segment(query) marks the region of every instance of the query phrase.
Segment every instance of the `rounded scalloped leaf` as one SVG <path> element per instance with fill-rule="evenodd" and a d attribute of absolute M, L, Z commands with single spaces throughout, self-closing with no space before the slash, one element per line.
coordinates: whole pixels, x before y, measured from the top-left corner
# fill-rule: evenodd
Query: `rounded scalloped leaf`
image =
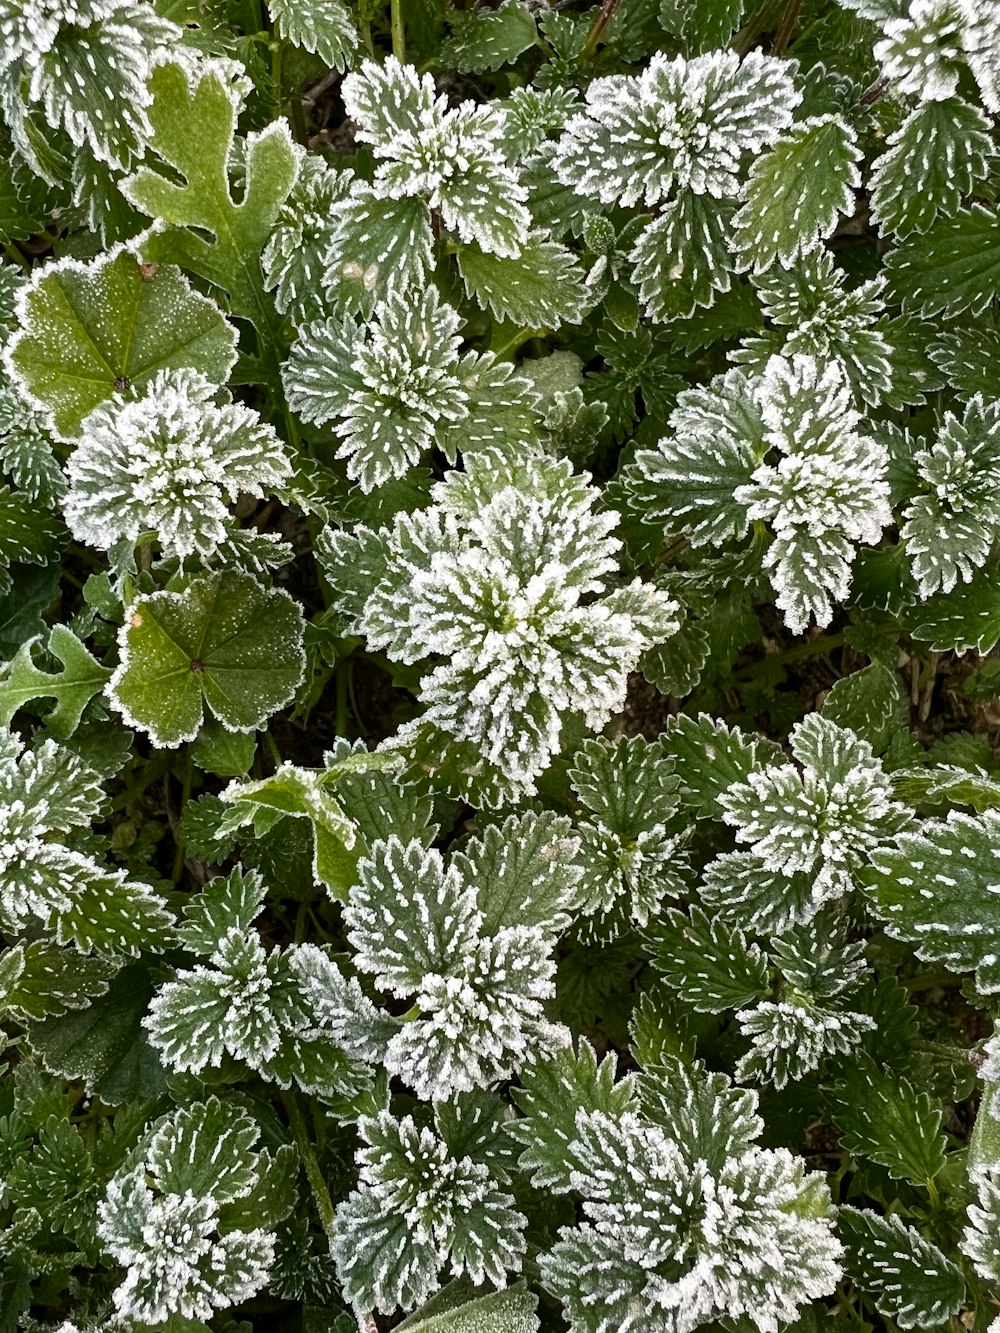
<path fill-rule="evenodd" d="M 193 291 L 180 270 L 171 265 L 140 265 L 132 255 L 120 250 L 86 263 L 66 258 L 42 268 L 20 296 L 17 312 L 20 326 L 7 347 L 6 365 L 21 391 L 33 404 L 51 413 L 57 432 L 66 438 L 75 436 L 87 415 L 118 392 L 141 388 L 161 369 L 195 368 L 217 385 L 225 383 L 236 359 L 236 332 L 213 301 Z"/>
<path fill-rule="evenodd" d="M 290 703 L 302 678 L 305 663 L 302 611 L 284 590 L 264 588 L 251 577 L 228 570 L 196 581 L 180 592 L 157 592 L 134 600 L 120 634 L 121 661 L 106 689 L 111 701 L 129 725 L 146 731 L 155 746 L 170 749 L 195 738 L 202 724 L 205 705 L 228 731 L 250 731 L 262 726 L 273 713 Z"/>

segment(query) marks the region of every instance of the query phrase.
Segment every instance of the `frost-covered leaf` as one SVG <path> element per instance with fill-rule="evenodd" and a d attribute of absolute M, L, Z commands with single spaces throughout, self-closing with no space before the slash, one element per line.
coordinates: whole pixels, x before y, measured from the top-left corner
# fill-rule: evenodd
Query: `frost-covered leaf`
<path fill-rule="evenodd" d="M 586 1115 L 599 1111 L 617 1118 L 637 1108 L 635 1075 L 627 1075 L 617 1083 L 617 1058 L 612 1052 L 599 1065 L 594 1049 L 585 1038 L 580 1038 L 575 1052 L 570 1045 L 544 1060 L 535 1061 L 521 1072 L 520 1087 L 514 1090 L 514 1099 L 523 1113 L 521 1118 L 509 1122 L 508 1131 L 524 1149 L 519 1160 L 519 1169 L 533 1172 L 534 1185 L 564 1192 L 572 1188 L 571 1177 L 574 1161 L 568 1147 L 575 1136 L 577 1112 Z"/>
<path fill-rule="evenodd" d="M 569 820 L 547 813 L 511 816 L 501 825 L 489 825 L 453 859 L 467 883 L 475 884 L 477 901 L 482 917 L 479 930 L 490 935 L 510 926 L 529 925 L 554 934 L 568 926 L 577 896 L 576 886 L 582 874 L 574 859 L 578 845 Z"/>
<path fill-rule="evenodd" d="M 938 1247 L 896 1214 L 880 1215 L 871 1210 L 843 1206 L 838 1209 L 838 1230 L 846 1245 L 845 1266 L 853 1282 L 873 1299 L 877 1310 L 903 1329 L 935 1329 L 958 1312 L 965 1298 L 965 1281 L 961 1271 Z"/>
<path fill-rule="evenodd" d="M 6 0 L 0 11 L 0 75 L 13 89 L 5 98 L 5 115 L 19 149 L 38 173 L 47 174 L 28 125 L 30 109 L 39 108 L 50 128 L 63 129 L 77 148 L 87 148 L 101 161 L 123 171 L 141 152 L 149 132 L 147 74 L 157 54 L 180 38 L 179 28 L 162 18 L 151 5 L 133 0 L 98 0 L 71 6 L 54 3 L 34 7 L 23 0 Z"/>
<path fill-rule="evenodd" d="M 358 33 L 349 9 L 340 0 L 287 0 L 269 0 L 268 8 L 279 36 L 284 40 L 315 54 L 332 68 L 342 70 L 346 68 L 359 43 Z"/>
<path fill-rule="evenodd" d="M 840 726 L 852 731 L 870 744 L 876 753 L 882 753 L 900 726 L 905 726 L 908 713 L 908 703 L 898 674 L 880 662 L 872 664 L 836 681 L 823 702 L 822 714 Z"/>
<path fill-rule="evenodd" d="M 671 986 L 698 1012 L 716 1013 L 745 1007 L 769 991 L 770 984 L 767 960 L 756 945 L 748 945 L 742 932 L 723 921 L 711 918 L 697 906 L 692 906 L 687 916 L 671 908 L 654 928 L 655 964 Z"/>
<path fill-rule="evenodd" d="M 539 1322 L 536 1314 L 537 1298 L 522 1281 L 501 1290 L 478 1295 L 467 1281 L 453 1282 L 396 1327 L 402 1333 L 537 1333 Z"/>
<path fill-rule="evenodd" d="M 259 875 L 236 868 L 226 876 L 215 876 L 199 893 L 188 900 L 181 911 L 181 923 L 174 932 L 177 938 L 190 952 L 207 957 L 214 952 L 223 936 L 233 927 L 245 933 L 261 910 L 267 894 L 267 887 Z"/>
<path fill-rule="evenodd" d="M 745 190 L 745 202 L 736 220 L 735 247 L 744 265 L 766 270 L 776 260 L 786 266 L 832 232 L 840 215 L 853 213 L 854 193 L 862 181 L 856 163 L 861 151 L 852 127 L 838 117 L 824 116 L 801 121 L 767 153 L 752 164 Z"/>
<path fill-rule="evenodd" d="M 420 196 L 384 197 L 365 182 L 352 181 L 349 193 L 326 223 L 328 229 L 324 283 L 336 306 L 352 313 L 370 313 L 377 300 L 384 300 L 392 290 L 403 292 L 423 286 L 432 267 L 434 242 L 430 208 Z"/>
<path fill-rule="evenodd" d="M 256 1179 L 254 1158 L 251 1151 L 259 1136 L 259 1129 L 243 1108 L 213 1098 L 178 1109 L 154 1134 L 146 1149 L 145 1161 L 158 1189 L 180 1195 L 190 1192 L 197 1197 L 209 1197 L 223 1204 L 248 1194 Z"/>
<path fill-rule="evenodd" d="M 47 1017 L 57 1017 L 74 1010 L 86 1008 L 90 1001 L 103 995 L 121 966 L 119 961 L 96 955 L 90 957 L 37 940 L 26 944 L 13 945 L 0 955 L 0 1010 L 18 1022 L 39 1021 Z"/>
<path fill-rule="evenodd" d="M 112 672 L 94 659 L 77 637 L 65 625 L 55 624 L 50 633 L 46 650 L 62 664 L 62 671 L 51 672 L 43 670 L 35 664 L 33 651 L 41 639 L 34 637 L 25 640 L 14 657 L 0 671 L 0 725 L 9 726 L 12 718 L 26 703 L 42 698 L 54 698 L 57 704 L 45 719 L 48 733 L 58 739 L 65 739 L 77 730 L 84 709 L 91 699 L 103 689 Z"/>
<path fill-rule="evenodd" d="M 0 591 L 10 588 L 9 574 L 6 567 L 12 563 L 47 565 L 57 557 L 61 541 L 65 541 L 65 531 L 53 515 L 23 492 L 18 492 L 5 485 L 0 487 Z"/>
<path fill-rule="evenodd" d="M 701 818 L 721 818 L 722 808 L 719 799 L 734 783 L 745 781 L 752 772 L 782 759 L 784 753 L 776 743 L 759 736 L 748 737 L 738 728 L 703 714 L 696 719 L 680 714 L 671 720 L 660 739 L 667 753 L 673 755 L 683 801 Z"/>
<path fill-rule="evenodd" d="M 632 278 L 639 286 L 639 298 L 648 317 L 655 321 L 666 322 L 691 315 L 699 307 L 711 306 L 717 293 L 730 290 L 733 263 L 731 258 L 733 205 L 699 195 L 685 193 L 661 212 L 644 230 L 628 258 L 633 266 Z"/>
<path fill-rule="evenodd" d="M 830 1056 L 847 1054 L 859 1047 L 865 1035 L 875 1030 L 876 1025 L 871 1016 L 835 1005 L 820 1003 L 794 995 L 788 999 L 761 1002 L 753 1008 L 740 1011 L 736 1016 L 743 1035 L 750 1038 L 750 1048 L 737 1062 L 735 1072 L 739 1081 L 755 1081 L 780 1089 L 814 1071 Z"/>
<path fill-rule="evenodd" d="M 175 266 L 143 267 L 125 251 L 85 262 L 67 258 L 39 268 L 21 297 L 18 309 L 19 328 L 4 350 L 8 371 L 34 404 L 51 413 L 57 430 L 66 437 L 75 437 L 85 417 L 117 392 L 144 388 L 161 371 L 193 367 L 215 384 L 224 383 L 234 363 L 236 334 L 213 302 L 193 291 Z"/>
<path fill-rule="evenodd" d="M 1000 293 L 1000 215 L 977 202 L 950 218 L 939 219 L 923 234 L 909 237 L 889 254 L 886 263 L 891 296 L 902 304 L 903 310 L 927 318 L 936 315 L 953 317 L 964 314 L 979 315 Z"/>
<path fill-rule="evenodd" d="M 128 201 L 156 220 L 156 225 L 143 237 L 142 252 L 145 260 L 178 263 L 229 293 L 232 311 L 253 321 L 263 339 L 273 335 L 269 298 L 265 297 L 259 258 L 281 207 L 296 181 L 300 157 L 284 121 L 278 120 L 246 138 L 245 185 L 238 203 L 233 197 L 229 167 L 239 106 L 237 94 L 226 80 L 224 69 L 209 62 L 199 65 L 164 60 L 149 75 L 151 146 L 169 169 L 169 175 L 153 167 L 151 158 L 120 186 Z"/>
<path fill-rule="evenodd" d="M 693 545 L 717 544 L 743 535 L 748 527 L 746 509 L 734 499 L 735 490 L 748 483 L 765 449 L 764 428 L 748 378 L 734 369 L 707 386 L 688 389 L 678 396 L 677 405 L 670 418 L 670 434 L 659 441 L 656 450 L 640 450 L 625 477 L 648 519 L 663 521 L 670 531 L 683 531 Z"/>
<path fill-rule="evenodd" d="M 740 25 L 744 7 L 743 0 L 660 0 L 659 21 L 666 31 L 682 41 L 684 54 L 691 56 L 726 47 L 732 34 Z"/>
<path fill-rule="evenodd" d="M 914 639 L 927 643 L 932 651 L 963 653 L 972 648 L 980 655 L 988 654 L 1000 640 L 1000 594 L 998 590 L 998 563 L 992 557 L 964 583 L 959 583 L 948 592 L 937 592 L 906 611 L 905 621 Z"/>
<path fill-rule="evenodd" d="M 537 35 L 535 20 L 529 7 L 521 0 L 505 0 L 497 10 L 467 11 L 456 10 L 451 16 L 452 33 L 442 47 L 441 60 L 445 66 L 463 73 L 480 73 L 499 70 L 503 65 L 513 62 L 523 52 L 536 43 Z"/>
<path fill-rule="evenodd" d="M 988 995 L 1000 989 L 1000 967 L 995 944 L 1000 935 L 1000 913 L 993 888 L 996 878 L 995 866 L 1000 856 L 1000 811 L 989 808 L 977 817 L 953 809 L 946 820 L 926 820 L 919 832 L 899 834 L 894 846 L 884 846 L 872 855 L 872 869 L 866 874 L 867 894 L 874 910 L 892 937 L 912 942 L 919 957 L 945 964 L 954 971 L 976 971 L 978 988 Z"/>
<path fill-rule="evenodd" d="M 243 404 L 217 404 L 217 386 L 195 370 L 158 371 L 139 399 L 125 399 L 119 394 L 86 417 L 66 468 L 69 485 L 64 507 L 68 526 L 76 539 L 99 549 L 109 549 L 124 538 L 134 542 L 145 532 L 155 533 L 165 554 L 210 558 L 236 534 L 230 507 L 242 495 L 260 497 L 284 490 L 293 470 L 277 432 Z"/>
<path fill-rule="evenodd" d="M 994 391 L 993 371 L 1000 354 L 1000 332 L 990 325 L 970 321 L 961 328 L 951 328 L 939 334 L 929 346 L 928 351 L 936 367 L 946 376 L 950 386 L 960 398 L 969 399 L 980 393 L 988 400 Z"/>
<path fill-rule="evenodd" d="M 842 1144 L 847 1152 L 870 1159 L 886 1169 L 893 1178 L 924 1186 L 941 1171 L 945 1162 L 946 1139 L 942 1127 L 942 1112 L 939 1104 L 925 1092 L 916 1090 L 905 1078 L 881 1068 L 870 1057 L 855 1056 L 836 1083 L 826 1088 L 834 1121 L 841 1133 Z"/>
<path fill-rule="evenodd" d="M 607 204 L 635 205 L 641 200 L 651 208 L 663 203 L 674 190 L 719 198 L 733 197 L 738 189 L 736 175 L 743 155 L 758 155 L 791 125 L 793 109 L 800 100 L 785 62 L 752 51 L 741 61 L 733 51 L 715 51 L 687 60 L 654 54 L 642 75 L 598 78 L 588 86 L 586 111 L 568 120 L 554 164 L 559 178 L 577 192 Z"/>
<path fill-rule="evenodd" d="M 303 161 L 294 186 L 279 209 L 262 257 L 265 288 L 274 292 L 275 305 L 281 313 L 288 314 L 297 325 L 322 317 L 328 308 L 324 278 L 333 214 L 339 219 L 348 206 L 352 186 L 359 188 L 350 170 L 336 171 L 316 156 L 307 156 Z"/>
<path fill-rule="evenodd" d="M 962 201 L 985 176 L 994 151 L 987 120 L 979 109 L 960 98 L 921 102 L 887 141 L 887 151 L 875 162 L 871 184 L 872 221 L 899 236 L 926 232 L 940 213 L 955 215 Z"/>
<path fill-rule="evenodd" d="M 525 238 L 514 257 L 490 253 L 478 246 L 467 244 L 458 253 L 458 265 L 468 293 L 497 318 L 530 327 L 555 329 L 564 323 L 579 323 L 590 302 L 579 265 L 571 251 L 546 237 L 544 232 L 534 232 Z"/>
<path fill-rule="evenodd" d="M 343 81 L 342 94 L 348 115 L 356 124 L 359 141 L 370 144 L 377 162 L 375 192 L 385 199 L 423 198 L 432 210 L 439 211 L 444 227 L 457 233 L 460 240 L 494 256 L 515 258 L 527 239 L 529 215 L 524 203 L 526 191 L 504 159 L 502 114 L 490 107 L 464 102 L 451 110 L 437 92 L 432 78 L 390 56 L 381 66 L 367 59 Z M 371 259 L 380 264 L 382 256 L 376 253 Z"/>
<path fill-rule="evenodd" d="M 301 610 L 283 590 L 262 588 L 252 577 L 226 572 L 193 581 L 182 593 L 159 592 L 134 600 L 120 634 L 121 661 L 106 689 L 112 702 L 130 724 L 148 732 L 156 745 L 171 748 L 195 737 L 202 722 L 204 704 L 229 729 L 246 732 L 261 726 L 271 714 L 290 702 L 301 679 L 304 665 Z"/>

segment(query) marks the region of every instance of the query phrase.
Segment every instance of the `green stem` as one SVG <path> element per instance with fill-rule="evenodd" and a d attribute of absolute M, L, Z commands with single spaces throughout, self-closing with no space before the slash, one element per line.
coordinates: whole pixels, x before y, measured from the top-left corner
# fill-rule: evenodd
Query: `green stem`
<path fill-rule="evenodd" d="M 276 770 L 281 766 L 283 759 L 279 750 L 276 741 L 268 729 L 262 733 L 265 745 L 272 759 Z"/>
<path fill-rule="evenodd" d="M 843 646 L 846 637 L 842 632 L 831 635 L 821 635 L 816 638 L 778 653 L 766 655 L 763 659 L 734 674 L 734 679 L 738 681 L 751 680 L 757 676 L 764 674 L 775 667 L 817 656 Z"/>
<path fill-rule="evenodd" d="M 113 813 L 128 806 L 163 775 L 170 766 L 171 759 L 170 755 L 164 755 L 157 761 L 152 761 L 144 767 L 142 780 L 131 785 L 111 801 L 109 808 L 109 812 Z"/>
<path fill-rule="evenodd" d="M 193 762 L 189 748 L 185 760 L 182 782 L 182 792 L 180 810 L 181 816 L 191 794 L 193 775 Z M 183 876 L 185 859 L 184 846 L 175 832 L 176 847 L 172 875 L 172 879 L 175 886 L 179 885 Z"/>
<path fill-rule="evenodd" d="M 357 20 L 358 28 L 364 45 L 369 56 L 375 57 L 375 50 L 369 18 L 358 15 Z"/>
<path fill-rule="evenodd" d="M 3 247 L 4 252 L 7 256 L 11 260 L 26 271 L 30 271 L 31 266 L 29 261 L 13 243 L 6 243 Z"/>
<path fill-rule="evenodd" d="M 602 41 L 620 5 L 621 0 L 603 0 L 601 7 L 590 26 L 583 46 L 577 59 L 582 63 L 593 58 L 599 45 Z"/>
<path fill-rule="evenodd" d="M 290 1129 L 310 1186 L 322 1226 L 327 1236 L 333 1238 L 334 1208 L 306 1126 L 297 1095 L 294 1090 L 281 1091 L 281 1099 L 287 1115 Z"/>
<path fill-rule="evenodd" d="M 741 56 L 745 56 L 754 47 L 765 32 L 771 31 L 781 23 L 786 7 L 786 0 L 764 0 L 754 17 L 736 33 L 731 43 L 731 48 Z M 797 4 L 797 0 L 790 0 L 790 4 Z"/>
<path fill-rule="evenodd" d="M 402 63 L 406 63 L 406 56 L 405 35 L 402 12 L 402 0 L 390 0 L 390 21 L 392 48 L 393 55 Z"/>
<path fill-rule="evenodd" d="M 335 732 L 338 737 L 346 736 L 348 709 L 348 696 L 347 673 L 349 659 L 342 658 L 337 660 L 335 675 Z"/>
<path fill-rule="evenodd" d="M 516 351 L 527 342 L 535 338 L 547 338 L 550 331 L 546 329 L 521 328 L 516 331 L 512 337 L 498 347 L 491 348 L 497 360 L 504 360 L 511 359 Z"/>
<path fill-rule="evenodd" d="M 961 984 L 960 979 L 948 972 L 942 971 L 929 972 L 904 980 L 903 985 L 909 994 L 932 989 L 956 987 Z"/>

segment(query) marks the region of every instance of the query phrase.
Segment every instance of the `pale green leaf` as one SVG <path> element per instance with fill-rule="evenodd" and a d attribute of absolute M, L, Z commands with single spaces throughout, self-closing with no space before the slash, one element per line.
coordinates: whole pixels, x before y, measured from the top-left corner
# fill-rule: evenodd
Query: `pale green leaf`
<path fill-rule="evenodd" d="M 462 1281 L 451 1284 L 397 1326 L 397 1333 L 533 1333 L 540 1327 L 536 1314 L 537 1298 L 522 1281 L 502 1290 L 477 1295 L 470 1282 Z"/>
<path fill-rule="evenodd" d="M 121 661 L 108 687 L 109 697 L 131 726 L 147 731 L 156 746 L 172 748 L 198 735 L 205 704 L 227 729 L 246 732 L 262 726 L 270 715 L 290 702 L 301 680 L 305 662 L 301 608 L 281 589 L 265 589 L 251 577 L 227 571 L 193 581 L 182 593 L 160 592 L 136 599 L 130 606 L 120 635 Z"/>
<path fill-rule="evenodd" d="M 20 327 L 5 350 L 9 371 L 35 405 L 52 413 L 56 428 L 63 436 L 76 436 L 85 417 L 115 393 L 142 388 L 161 370 L 195 367 L 215 383 L 224 383 L 235 361 L 236 333 L 213 302 L 193 291 L 176 267 L 144 268 L 130 255 L 122 251 L 85 263 L 68 258 L 41 268 L 21 296 L 18 312 Z"/>
<path fill-rule="evenodd" d="M 0 725 L 9 726 L 12 718 L 26 703 L 41 698 L 55 698 L 56 706 L 45 718 L 47 733 L 62 740 L 74 733 L 79 724 L 83 710 L 92 698 L 103 689 L 112 672 L 98 663 L 74 634 L 65 625 L 57 624 L 51 629 L 47 649 L 62 664 L 63 670 L 51 673 L 38 668 L 33 659 L 33 649 L 40 641 L 39 636 L 24 640 L 15 657 L 0 672 Z"/>
<path fill-rule="evenodd" d="M 343 71 L 358 48 L 358 33 L 348 7 L 339 0 L 268 0 L 268 10 L 274 22 L 277 33 L 284 40 L 316 55 L 332 68 Z"/>
<path fill-rule="evenodd" d="M 282 205 L 296 181 L 300 155 L 283 120 L 276 121 L 246 139 L 244 187 L 238 203 L 233 196 L 229 172 L 239 101 L 224 79 L 224 70 L 207 62 L 202 65 L 163 62 L 154 69 L 148 81 L 153 100 L 148 113 L 153 131 L 150 147 L 174 172 L 168 175 L 146 164 L 124 181 L 121 188 L 128 200 L 158 222 L 142 242 L 145 259 L 178 262 L 229 293 L 232 311 L 253 321 L 262 337 L 273 336 L 273 302 L 264 294 L 260 256 Z"/>

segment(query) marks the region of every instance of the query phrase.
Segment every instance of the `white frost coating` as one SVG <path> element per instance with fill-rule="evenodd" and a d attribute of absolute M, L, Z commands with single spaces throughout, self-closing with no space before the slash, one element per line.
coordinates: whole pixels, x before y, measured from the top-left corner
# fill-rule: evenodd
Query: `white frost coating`
<path fill-rule="evenodd" d="M 381 66 L 367 59 L 343 80 L 341 90 L 348 116 L 356 122 L 358 139 L 371 145 L 377 161 L 375 191 L 385 199 L 424 198 L 431 209 L 439 210 L 444 225 L 462 239 L 496 255 L 516 258 L 528 233 L 531 218 L 525 205 L 527 191 L 507 164 L 504 148 L 505 118 L 500 110 L 466 102 L 450 110 L 445 96 L 437 96 L 433 79 L 389 56 Z"/>
<path fill-rule="evenodd" d="M 467 745 L 517 794 L 529 793 L 558 745 L 564 714 L 582 712 L 590 729 L 599 730 L 624 703 L 627 677 L 646 648 L 677 631 L 676 605 L 662 590 L 638 582 L 583 604 L 583 597 L 605 591 L 620 542 L 610 536 L 618 514 L 592 512 L 596 494 L 567 464 L 530 453 L 517 460 L 488 448 L 466 459 L 466 468 L 435 488 L 433 508 L 396 519 L 393 529 L 377 536 L 384 545 L 384 573 L 361 609 L 344 601 L 358 632 L 398 661 L 415 662 L 430 656 L 446 659 L 425 674 L 420 687 L 425 714 L 401 734 L 403 740 L 430 726 Z M 336 580 L 336 564 L 356 559 L 355 548 L 375 536 L 362 529 L 356 538 L 330 533 L 323 551 Z M 407 619 L 398 614 L 404 593 Z"/>
<path fill-rule="evenodd" d="M 233 523 L 228 506 L 242 492 L 259 497 L 281 487 L 293 471 L 278 435 L 249 408 L 236 404 L 215 405 L 218 389 L 197 371 L 159 371 L 140 400 L 128 401 L 120 394 L 91 413 L 81 428 L 81 437 L 66 466 L 69 488 L 64 511 L 67 524 L 76 539 L 103 550 L 124 537 L 134 541 L 145 531 L 156 531 L 165 554 L 209 558 L 226 539 Z"/>
<path fill-rule="evenodd" d="M 692 1162 L 684 1143 L 632 1113 L 614 1117 L 601 1112 L 579 1113 L 576 1139 L 569 1146 L 573 1190 L 583 1195 L 584 1222 L 577 1228 L 561 1228 L 559 1244 L 540 1258 L 543 1282 L 562 1302 L 573 1333 L 609 1333 L 612 1329 L 640 1326 L 686 1333 L 721 1315 L 748 1318 L 763 1333 L 776 1333 L 781 1325 L 795 1321 L 803 1305 L 834 1290 L 841 1273 L 842 1248 L 833 1231 L 828 1187 L 820 1173 L 805 1174 L 802 1161 L 783 1149 L 771 1151 L 752 1146 L 729 1152 L 712 1166 L 702 1158 Z"/>
<path fill-rule="evenodd" d="M 641 76 L 614 75 L 592 81 L 586 92 L 586 111 L 569 119 L 552 165 L 561 181 L 581 195 L 628 207 L 642 202 L 653 208 L 679 190 L 720 199 L 735 198 L 739 190 L 737 176 L 742 160 L 769 148 L 792 123 L 792 114 L 801 99 L 786 62 L 753 51 L 742 60 L 733 52 L 713 52 L 689 60 L 655 54 Z"/>
<path fill-rule="evenodd" d="M 833 1010 L 812 1004 L 782 1001 L 760 1003 L 751 1010 L 739 1010 L 736 1015 L 742 1033 L 751 1038 L 751 1049 L 737 1062 L 735 1074 L 739 1081 L 755 1080 L 781 1089 L 792 1079 L 797 1079 L 818 1068 L 825 1057 L 834 1054 L 846 1054 L 858 1045 L 865 1033 L 876 1030 L 878 1025 L 869 1015 L 851 1010 Z"/>
<path fill-rule="evenodd" d="M 24 122 L 30 107 L 39 107 L 50 126 L 63 128 L 77 147 L 88 147 L 98 159 L 119 170 L 127 169 L 151 132 L 147 112 L 151 100 L 146 81 L 158 54 L 179 40 L 181 29 L 158 16 L 151 5 L 133 0 L 0 0 L 0 73 L 3 77 L 3 112 L 17 148 L 33 168 L 48 179 L 48 171 L 36 154 Z"/>
<path fill-rule="evenodd" d="M 883 23 L 884 39 L 875 44 L 874 55 L 881 65 L 884 77 L 894 83 L 896 90 L 924 101 L 941 101 L 955 96 L 958 90 L 961 64 L 967 64 L 976 82 L 984 107 L 993 114 L 1000 113 L 1000 6 L 996 0 L 912 0 L 906 16 L 890 18 Z"/>

